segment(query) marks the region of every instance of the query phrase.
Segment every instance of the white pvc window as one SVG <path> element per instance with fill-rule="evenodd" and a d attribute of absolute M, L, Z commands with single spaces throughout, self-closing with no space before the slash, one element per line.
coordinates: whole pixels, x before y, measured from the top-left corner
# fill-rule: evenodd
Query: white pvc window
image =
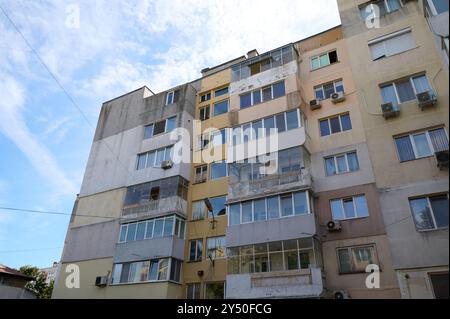
<path fill-rule="evenodd" d="M 369 212 L 365 195 L 361 195 L 359 196 L 355 196 L 346 198 L 331 200 L 330 203 L 333 220 L 346 220 L 360 218 L 369 217 Z"/>
<path fill-rule="evenodd" d="M 431 86 L 426 76 L 427 75 L 420 75 L 404 79 L 398 80 L 380 87 L 382 97 L 384 103 L 390 103 L 397 104 L 406 102 L 417 99 L 417 94 L 431 91 Z"/>
<path fill-rule="evenodd" d="M 409 29 L 402 30 L 389 35 L 384 36 L 373 40 L 369 42 L 369 46 L 373 61 L 377 60 L 395 55 L 416 48 L 416 43 L 412 35 L 411 28 L 407 28 Z"/>

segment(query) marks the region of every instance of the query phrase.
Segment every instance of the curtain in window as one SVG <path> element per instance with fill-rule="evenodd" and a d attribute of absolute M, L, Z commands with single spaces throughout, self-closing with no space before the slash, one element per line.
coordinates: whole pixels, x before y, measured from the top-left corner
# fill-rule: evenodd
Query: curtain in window
<path fill-rule="evenodd" d="M 349 168 L 350 171 L 355 171 L 359 169 L 359 164 L 358 160 L 357 155 L 356 153 L 348 153 L 347 156 Z"/>
<path fill-rule="evenodd" d="M 394 104 L 398 104 L 397 99 L 395 91 L 393 84 L 382 87 L 381 88 L 381 94 L 383 98 L 384 103 L 388 103 L 390 102 Z"/>
<path fill-rule="evenodd" d="M 421 93 L 426 92 L 431 90 L 427 77 L 424 75 L 421 76 L 413 78 L 414 85 L 416 89 L 417 93 Z"/>
<path fill-rule="evenodd" d="M 325 159 L 327 175 L 329 176 L 336 175 L 337 172 L 336 171 L 334 158 L 329 158 Z"/>
<path fill-rule="evenodd" d="M 415 159 L 415 156 L 413 148 L 409 136 L 405 136 L 405 137 L 396 138 L 395 140 L 398 152 L 400 159 L 401 162 L 403 162 Z"/>
<path fill-rule="evenodd" d="M 442 129 L 438 129 L 430 131 L 429 132 L 430 138 L 432 142 L 434 149 L 435 152 L 443 151 L 449 149 L 448 139 L 447 138 L 445 130 L 441 128 Z"/>

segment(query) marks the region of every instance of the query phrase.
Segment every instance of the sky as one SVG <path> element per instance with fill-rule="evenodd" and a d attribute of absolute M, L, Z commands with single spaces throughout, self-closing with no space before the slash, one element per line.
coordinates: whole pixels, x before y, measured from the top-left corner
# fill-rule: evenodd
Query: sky
<path fill-rule="evenodd" d="M 261 53 L 315 34 L 340 24 L 336 0 L 283 0 L 277 1 L 255 0 L 194 0 L 74 1 L 0 0 L 0 207 L 71 213 L 74 200 L 80 188 L 102 102 L 146 85 L 156 93 L 201 77 L 200 70 L 219 64 L 245 54 L 253 48 Z M 47 267 L 60 259 L 70 216 L 0 210 L 0 263 L 16 268 L 25 265 Z"/>

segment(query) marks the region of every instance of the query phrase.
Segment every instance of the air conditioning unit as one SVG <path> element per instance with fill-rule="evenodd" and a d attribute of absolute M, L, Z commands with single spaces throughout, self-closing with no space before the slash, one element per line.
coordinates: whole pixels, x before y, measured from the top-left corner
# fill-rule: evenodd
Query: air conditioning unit
<path fill-rule="evenodd" d="M 314 99 L 309 102 L 310 108 L 312 110 L 316 110 L 321 108 L 321 105 L 320 100 Z"/>
<path fill-rule="evenodd" d="M 327 224 L 327 228 L 329 232 L 336 232 L 341 230 L 342 228 L 340 221 L 329 221 Z"/>
<path fill-rule="evenodd" d="M 442 170 L 449 167 L 449 150 L 444 150 L 446 151 L 440 151 L 435 153 L 435 155 L 437 162 L 437 166 Z"/>
<path fill-rule="evenodd" d="M 425 91 L 427 92 L 423 92 L 416 95 L 418 102 L 419 106 L 421 109 L 422 110 L 427 107 L 435 105 L 437 102 L 437 98 L 436 94 L 432 91 Z"/>
<path fill-rule="evenodd" d="M 389 102 L 381 105 L 383 116 L 386 120 L 387 119 L 398 116 L 400 113 L 400 109 L 399 105 Z"/>
<path fill-rule="evenodd" d="M 343 92 L 336 92 L 331 95 L 331 99 L 334 104 L 341 102 L 345 100 L 345 93 Z"/>
<path fill-rule="evenodd" d="M 100 287 L 105 287 L 107 284 L 108 277 L 106 276 L 97 276 L 95 282 L 95 286 Z"/>
<path fill-rule="evenodd" d="M 350 296 L 348 292 L 343 290 L 339 290 L 341 291 L 336 291 L 333 293 L 334 297 L 334 299 L 350 299 Z"/>
<path fill-rule="evenodd" d="M 163 161 L 161 165 L 161 168 L 166 170 L 172 168 L 173 166 L 173 162 L 170 160 L 165 160 L 167 161 Z"/>

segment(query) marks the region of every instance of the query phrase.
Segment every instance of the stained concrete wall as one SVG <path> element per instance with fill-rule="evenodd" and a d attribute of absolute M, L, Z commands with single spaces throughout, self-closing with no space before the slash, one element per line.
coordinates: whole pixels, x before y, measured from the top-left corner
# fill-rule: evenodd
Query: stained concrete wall
<path fill-rule="evenodd" d="M 184 261 L 184 240 L 174 236 L 159 238 L 123 243 L 118 243 L 115 248 L 114 255 L 114 263 L 119 263 L 130 262 L 154 259 L 156 258 L 173 257 Z"/>
<path fill-rule="evenodd" d="M 263 243 L 298 238 L 311 237 L 311 235 L 316 233 L 316 226 L 314 214 L 310 214 L 306 215 L 302 215 L 277 219 L 266 221 L 237 225 L 228 226 L 226 233 L 226 247 L 235 247 L 253 244 Z"/>

